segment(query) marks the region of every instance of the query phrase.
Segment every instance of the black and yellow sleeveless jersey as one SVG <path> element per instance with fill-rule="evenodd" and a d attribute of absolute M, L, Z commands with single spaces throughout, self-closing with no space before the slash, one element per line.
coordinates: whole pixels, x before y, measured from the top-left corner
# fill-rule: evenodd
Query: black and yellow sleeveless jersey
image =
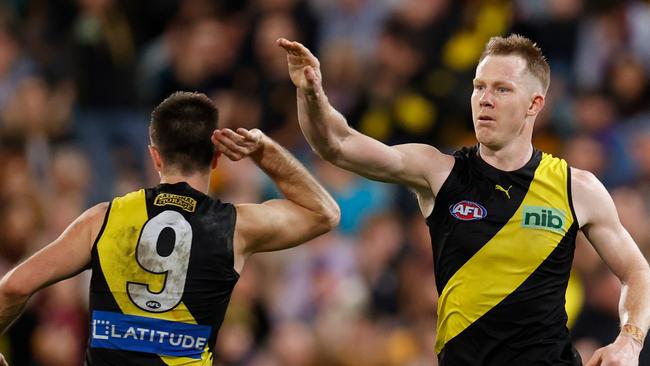
<path fill-rule="evenodd" d="M 519 170 L 507 172 L 496 169 L 481 159 L 476 146 L 455 152 L 455 165 L 437 195 L 433 212 L 427 219 L 432 241 L 437 289 L 439 293 L 437 335 L 435 347 L 441 366 L 450 365 L 582 365 L 570 342 L 565 309 L 565 293 L 572 263 L 578 226 L 572 205 L 570 187 L 570 169 L 565 161 L 536 150 L 527 164 Z"/>
<path fill-rule="evenodd" d="M 214 200 L 184 183 L 162 184 L 154 188 L 140 190 L 115 199 L 111 202 L 102 228 L 92 250 L 91 266 L 89 343 L 86 355 L 86 365 L 93 366 L 114 365 L 118 366 L 143 365 L 212 365 L 213 347 L 233 289 L 240 275 L 234 270 L 233 241 L 236 213 L 233 205 Z"/>

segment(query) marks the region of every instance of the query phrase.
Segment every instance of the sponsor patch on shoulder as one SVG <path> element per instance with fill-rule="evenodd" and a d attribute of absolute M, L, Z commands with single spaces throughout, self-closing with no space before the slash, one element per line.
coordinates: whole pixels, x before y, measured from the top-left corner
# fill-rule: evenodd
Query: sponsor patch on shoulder
<path fill-rule="evenodd" d="M 450 206 L 449 210 L 452 216 L 460 220 L 465 221 L 471 221 L 483 219 L 487 216 L 487 211 L 485 207 L 478 203 L 472 201 L 464 200 Z"/>
<path fill-rule="evenodd" d="M 186 211 L 190 212 L 194 212 L 196 208 L 197 201 L 193 198 L 186 196 L 179 195 L 167 193 L 159 193 L 156 197 L 153 204 L 157 206 L 161 206 L 170 205 L 176 206 Z"/>

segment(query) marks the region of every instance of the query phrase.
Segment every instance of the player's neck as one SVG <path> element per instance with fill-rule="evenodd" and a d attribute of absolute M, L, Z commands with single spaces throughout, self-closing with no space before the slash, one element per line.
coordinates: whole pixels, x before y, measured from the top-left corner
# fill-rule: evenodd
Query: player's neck
<path fill-rule="evenodd" d="M 513 171 L 521 168 L 527 164 L 533 153 L 533 147 L 529 140 L 525 143 L 516 143 L 510 144 L 498 149 L 492 149 L 482 144 L 479 145 L 479 155 L 488 164 L 500 170 L 507 171 Z"/>
<path fill-rule="evenodd" d="M 160 183 L 175 184 L 173 183 L 186 182 L 193 188 L 197 190 L 207 194 L 208 190 L 209 180 L 209 173 L 195 173 L 191 175 L 185 175 L 179 174 L 170 173 L 166 174 L 161 174 Z"/>

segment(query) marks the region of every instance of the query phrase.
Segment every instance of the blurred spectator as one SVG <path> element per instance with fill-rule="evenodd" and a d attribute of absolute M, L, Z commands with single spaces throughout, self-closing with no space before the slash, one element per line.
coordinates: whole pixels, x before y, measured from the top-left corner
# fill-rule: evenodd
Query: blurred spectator
<path fill-rule="evenodd" d="M 587 302 L 576 322 L 572 330 L 572 335 L 575 345 L 583 360 L 588 360 L 595 350 L 613 342 L 620 330 L 620 323 L 618 317 L 618 302 L 620 291 L 620 283 L 616 277 L 602 262 L 595 271 L 588 276 L 587 289 Z M 639 365 L 650 365 L 650 352 L 645 346 L 640 357 Z"/>
<path fill-rule="evenodd" d="M 84 310 L 86 307 L 81 300 L 80 284 L 84 282 L 80 276 L 59 283 L 47 289 L 44 295 L 46 301 L 38 309 L 40 321 L 31 344 L 32 352 L 39 365 L 48 366 L 74 366 L 82 363 L 85 350 L 87 334 L 87 321 Z"/>
<path fill-rule="evenodd" d="M 23 81 L 12 97 L 8 106 L 0 115 L 5 122 L 4 134 L 10 137 L 23 140 L 26 155 L 31 173 L 46 193 L 50 188 L 49 173 L 52 151 L 52 144 L 56 141 L 64 140 L 69 133 L 69 128 L 73 99 L 73 93 L 70 86 L 64 83 L 55 88 L 50 88 L 42 78 L 36 77 L 31 77 Z"/>
<path fill-rule="evenodd" d="M 279 364 L 289 366 L 305 366 L 315 364 L 317 360 L 315 335 L 305 323 L 288 321 L 278 324 L 270 338 L 270 344 L 271 351 L 276 357 Z"/>
<path fill-rule="evenodd" d="M 603 80 L 609 62 L 616 54 L 631 52 L 642 61 L 647 71 L 650 66 L 650 46 L 642 39 L 647 39 L 649 31 L 647 25 L 650 21 L 650 3 L 639 1 L 620 2 L 614 1 L 595 2 L 590 16 L 581 22 L 577 43 L 577 53 L 574 68 L 577 78 L 577 84 L 581 87 L 594 88 L 605 84 Z"/>
<path fill-rule="evenodd" d="M 579 23 L 577 18 L 582 15 L 584 0 L 555 0 L 543 1 L 517 0 L 515 4 L 515 21 L 511 30 L 531 38 L 540 46 L 550 63 L 554 77 L 558 77 L 572 79 L 572 63 L 575 57 Z"/>
<path fill-rule="evenodd" d="M 609 72 L 608 82 L 606 86 L 612 96 L 613 102 L 618 106 L 622 116 L 625 119 L 633 118 L 645 112 L 650 112 L 650 85 L 648 81 L 648 74 L 639 60 L 632 55 L 628 54 L 618 54 L 611 61 Z"/>
<path fill-rule="evenodd" d="M 398 315 L 400 311 L 399 307 L 400 291 L 399 270 L 402 264 L 404 247 L 402 241 L 404 237 L 403 228 L 397 216 L 388 214 L 379 214 L 371 217 L 367 220 L 360 235 L 357 254 L 359 270 L 369 289 L 371 298 L 370 313 L 377 317 Z"/>
<path fill-rule="evenodd" d="M 324 316 L 331 312 L 340 312 L 354 311 L 366 301 L 366 289 L 362 287 L 359 281 L 357 264 L 354 256 L 353 243 L 333 234 L 328 234 L 317 239 L 306 249 L 295 249 L 296 252 L 285 265 L 282 277 L 286 278 L 282 286 L 274 289 L 278 293 L 272 308 L 273 317 L 281 321 L 293 319 L 298 319 L 308 323 L 315 323 L 320 316 Z"/>
<path fill-rule="evenodd" d="M 213 18 L 202 17 L 186 24 L 181 24 L 179 29 L 171 29 L 169 44 L 171 48 L 168 52 L 170 58 L 168 67 L 161 72 L 158 83 L 151 86 L 156 88 L 154 101 L 161 100 L 177 90 L 192 90 L 208 93 L 215 89 L 231 87 L 240 35 L 233 34 L 232 25 Z"/>
<path fill-rule="evenodd" d="M 280 257 L 253 258 L 242 274 L 217 343 L 216 366 L 346 366 L 357 365 L 406 366 L 435 365 L 434 344 L 437 300 L 429 235 L 412 192 L 359 178 L 321 161 L 308 150 L 297 124 L 295 90 L 288 78 L 285 54 L 274 43 L 279 36 L 298 40 L 317 51 L 327 71 L 324 85 L 333 105 L 344 113 L 351 125 L 388 144 L 422 141 L 448 151 L 474 143 L 469 104 L 475 65 L 484 43 L 493 35 L 517 32 L 535 39 L 549 59 L 553 78 L 543 114 L 536 120 L 535 146 L 566 158 L 571 165 L 594 172 L 612 192 L 622 222 L 647 256 L 650 252 L 650 234 L 646 227 L 650 202 L 650 21 L 650 2 L 643 0 L 614 1 L 552 0 L 461 0 L 258 0 L 236 1 L 188 0 L 11 0 L 0 5 L 0 224 L 5 228 L 0 237 L 0 274 L 56 236 L 89 204 L 156 181 L 144 158 L 149 107 L 177 89 L 201 91 L 215 97 L 223 127 L 262 128 L 307 162 L 343 207 L 340 230 Z M 86 337 L 84 303 L 89 280 L 83 275 L 33 299 L 21 320 L 0 341 L 0 349 L 14 365 L 78 365 Z M 575 246 L 573 298 L 585 301 L 572 333 L 585 361 L 598 346 L 609 342 L 618 332 L 615 283 L 590 244 L 580 235 Z M 212 175 L 211 191 L 231 202 L 254 201 L 276 195 L 255 166 L 221 160 Z M 650 365 L 646 357 L 639 365 Z"/>
<path fill-rule="evenodd" d="M 2 8 L 0 8 L 0 113 L 6 108 L 23 81 L 27 78 L 35 74 L 35 65 L 23 52 L 23 48 L 18 37 L 17 30 L 11 25 L 10 21 L 4 18 Z"/>
<path fill-rule="evenodd" d="M 277 11 L 261 14 L 255 31 L 253 35 L 253 53 L 256 59 L 258 72 L 257 76 L 259 81 L 258 90 L 262 105 L 262 116 L 259 127 L 270 133 L 272 137 L 291 150 L 302 144 L 297 118 L 295 102 L 295 91 L 289 82 L 289 77 L 287 72 L 286 57 L 282 54 L 277 52 L 278 48 L 275 42 L 278 38 L 288 35 L 300 39 L 301 35 L 297 27 L 297 22 L 291 17 L 290 13 Z"/>
<path fill-rule="evenodd" d="M 376 46 L 381 26 L 396 2 L 389 0 L 374 1 L 366 0 L 338 0 L 334 1 L 320 0 L 312 0 L 322 20 L 320 29 L 321 41 L 321 50 L 330 47 L 331 43 L 338 42 L 342 39 L 346 39 L 355 55 L 364 59 L 370 58 Z"/>
<path fill-rule="evenodd" d="M 596 92 L 586 92 L 576 96 L 574 110 L 576 129 L 596 140 L 597 145 L 603 149 L 604 164 L 600 170 L 594 172 L 605 185 L 615 186 L 629 182 L 633 176 L 632 163 L 629 157 L 623 130 L 618 122 L 617 105 L 604 94 Z"/>
<path fill-rule="evenodd" d="M 93 172 L 93 180 L 89 200 L 90 204 L 105 201 L 115 195 L 115 182 L 122 170 L 142 172 L 147 138 L 147 117 L 141 110 L 134 83 L 137 62 L 134 36 L 132 27 L 118 0 L 78 0 L 79 13 L 73 27 L 73 45 L 75 57 L 74 75 L 77 87 L 77 110 L 75 118 L 75 130 L 90 159 Z M 120 158 L 120 165 L 116 163 L 116 145 L 127 151 Z"/>
<path fill-rule="evenodd" d="M 383 211 L 391 205 L 391 193 L 394 187 L 384 184 L 371 181 L 357 176 L 349 172 L 339 168 L 324 160 L 318 159 L 314 162 L 314 168 L 318 178 L 335 199 L 341 208 L 342 213 L 339 228 L 340 232 L 347 235 L 358 235 L 362 229 L 367 223 L 368 218 L 374 213 Z"/>

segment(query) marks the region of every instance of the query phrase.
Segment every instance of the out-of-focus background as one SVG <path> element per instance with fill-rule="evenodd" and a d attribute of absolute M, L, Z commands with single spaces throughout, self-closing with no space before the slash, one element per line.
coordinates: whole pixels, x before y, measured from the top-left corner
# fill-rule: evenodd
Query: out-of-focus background
<path fill-rule="evenodd" d="M 0 9 L 0 275 L 55 238 L 87 206 L 157 182 L 146 153 L 148 117 L 152 107 L 175 90 L 203 91 L 219 105 L 222 127 L 259 127 L 298 156 L 335 196 L 342 209 L 341 225 L 336 231 L 290 251 L 255 256 L 248 262 L 236 289 L 216 347 L 215 365 L 278 366 L 324 365 L 403 366 L 435 365 L 436 293 L 429 236 L 413 195 L 402 188 L 363 179 L 317 159 L 306 144 L 297 124 L 295 90 L 288 78 L 285 54 L 274 42 L 280 36 L 305 43 L 321 59 L 325 88 L 334 106 L 360 131 L 389 144 L 413 142 L 430 143 L 449 153 L 463 145 L 474 144 L 469 102 L 475 65 L 488 37 L 516 32 L 530 37 L 540 45 L 552 65 L 552 82 L 544 113 L 536 120 L 535 146 L 567 159 L 571 165 L 592 171 L 604 182 L 617 203 L 620 217 L 647 257 L 650 247 L 650 1 L 598 0 L 241 0 L 1 0 Z M 88 272 L 36 294 L 21 319 L 0 340 L 0 350 L 15 365 L 81 365 L 86 339 Z M 586 361 L 597 348 L 612 341 L 618 333 L 617 306 L 620 285 L 582 236 L 578 242 L 568 304 L 572 337 Z M 223 159 L 214 175 L 214 189 L 222 199 L 234 202 L 256 202 L 277 195 L 270 181 L 248 161 L 233 163 Z M 650 365 L 647 354 L 640 365 Z"/>

